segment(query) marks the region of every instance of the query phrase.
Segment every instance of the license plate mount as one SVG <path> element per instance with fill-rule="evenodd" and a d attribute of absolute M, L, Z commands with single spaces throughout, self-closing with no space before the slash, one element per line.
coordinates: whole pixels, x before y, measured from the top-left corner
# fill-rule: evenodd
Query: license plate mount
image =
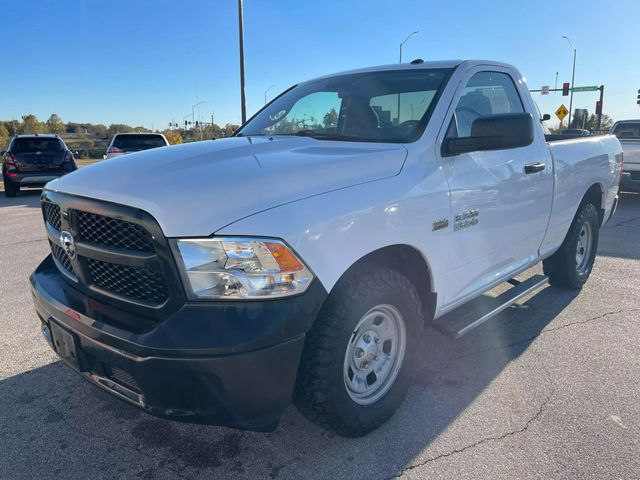
<path fill-rule="evenodd" d="M 53 347 L 57 354 L 72 367 L 78 371 L 82 371 L 82 352 L 79 347 L 77 339 L 75 335 L 60 325 L 55 320 L 50 320 L 50 329 Z"/>

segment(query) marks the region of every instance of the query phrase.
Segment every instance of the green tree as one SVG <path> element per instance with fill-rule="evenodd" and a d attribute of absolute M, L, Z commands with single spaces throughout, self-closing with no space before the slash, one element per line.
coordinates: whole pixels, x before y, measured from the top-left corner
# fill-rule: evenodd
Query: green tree
<path fill-rule="evenodd" d="M 107 133 L 107 128 L 105 125 L 101 124 L 93 124 L 95 125 L 91 125 L 91 130 L 97 137 L 102 138 L 107 138 L 108 134 Z"/>
<path fill-rule="evenodd" d="M 49 118 L 46 123 L 48 133 L 56 134 L 61 135 L 65 133 L 65 127 L 61 119 L 58 115 L 54 113 Z"/>
<path fill-rule="evenodd" d="M 30 134 L 36 134 L 43 133 L 44 129 L 42 123 L 38 121 L 37 117 L 32 114 L 22 116 L 23 124 L 22 122 L 21 133 Z"/>
<path fill-rule="evenodd" d="M 131 126 L 124 124 L 111 124 L 107 129 L 107 133 L 110 138 L 117 133 L 126 133 L 134 131 L 134 130 Z"/>
<path fill-rule="evenodd" d="M 614 122 L 612 118 L 606 114 L 602 114 L 600 129 L 600 131 L 608 131 L 612 126 Z M 597 115 L 591 114 L 588 118 L 585 124 L 585 128 L 592 131 L 595 131 L 597 127 Z"/>
<path fill-rule="evenodd" d="M 338 122 L 338 114 L 335 108 L 331 108 L 331 109 L 328 113 L 324 115 L 323 120 L 323 124 L 324 128 L 329 128 L 336 127 Z"/>

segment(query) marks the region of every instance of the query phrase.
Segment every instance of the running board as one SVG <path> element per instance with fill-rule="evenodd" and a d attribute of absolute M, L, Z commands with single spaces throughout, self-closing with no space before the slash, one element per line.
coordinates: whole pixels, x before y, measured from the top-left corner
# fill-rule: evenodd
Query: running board
<path fill-rule="evenodd" d="M 548 276 L 537 274 L 522 282 L 512 279 L 507 282 L 514 286 L 495 298 L 484 294 L 437 319 L 433 325 L 437 330 L 446 335 L 456 339 L 469 332 L 500 313 L 523 297 L 547 284 Z"/>

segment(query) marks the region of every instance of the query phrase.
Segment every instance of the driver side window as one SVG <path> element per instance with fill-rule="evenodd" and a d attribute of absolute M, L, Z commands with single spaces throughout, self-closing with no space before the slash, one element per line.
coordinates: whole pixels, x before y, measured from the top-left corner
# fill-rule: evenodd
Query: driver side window
<path fill-rule="evenodd" d="M 474 74 L 467 83 L 459 100 L 447 132 L 447 138 L 453 138 L 470 137 L 472 124 L 478 117 L 509 113 L 521 113 L 525 111 L 522 102 L 512 78 L 506 73 L 486 71 Z"/>

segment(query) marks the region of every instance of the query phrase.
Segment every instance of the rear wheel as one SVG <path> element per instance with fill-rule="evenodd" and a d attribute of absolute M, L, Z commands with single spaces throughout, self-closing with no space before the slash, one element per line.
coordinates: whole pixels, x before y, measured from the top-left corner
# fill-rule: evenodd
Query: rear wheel
<path fill-rule="evenodd" d="M 402 402 L 410 383 L 417 356 L 422 320 L 422 305 L 414 286 L 406 277 L 394 270 L 381 268 L 361 270 L 340 281 L 330 295 L 314 326 L 307 336 L 296 387 L 295 402 L 299 409 L 307 418 L 344 436 L 357 437 L 376 429 L 393 415 Z"/>
<path fill-rule="evenodd" d="M 543 261 L 544 272 L 549 278 L 551 284 L 557 286 L 573 289 L 578 289 L 582 287 L 591 273 L 597 250 L 599 235 L 599 219 L 596 207 L 590 203 L 584 203 L 577 214 L 561 247 L 554 255 Z"/>
<path fill-rule="evenodd" d="M 4 185 L 5 193 L 6 197 L 15 197 L 17 193 L 20 189 L 20 185 L 15 185 L 11 182 L 7 181 L 5 181 Z"/>

